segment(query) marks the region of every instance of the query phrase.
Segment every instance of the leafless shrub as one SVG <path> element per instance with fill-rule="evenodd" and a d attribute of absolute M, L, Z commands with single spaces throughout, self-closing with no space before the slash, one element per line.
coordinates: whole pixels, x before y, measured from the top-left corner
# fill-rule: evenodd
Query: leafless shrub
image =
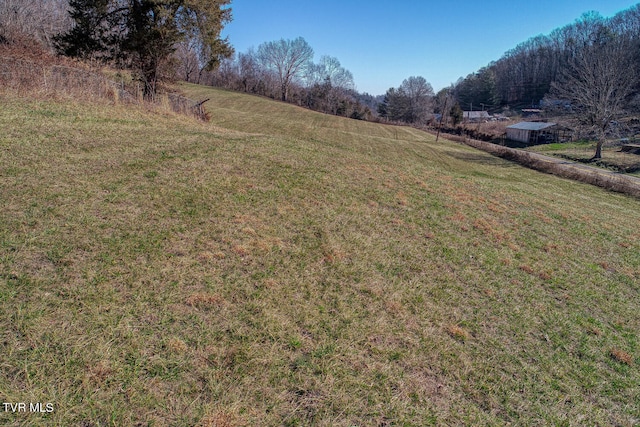
<path fill-rule="evenodd" d="M 102 74 L 89 70 L 62 65 L 44 63 L 12 57 L 0 57 L 0 83 L 14 92 L 19 94 L 38 93 L 45 96 L 57 96 L 64 95 L 75 98 L 88 99 L 108 99 L 119 102 L 136 102 L 135 96 L 128 92 L 123 84 L 112 81 Z"/>
<path fill-rule="evenodd" d="M 0 38 L 10 42 L 15 42 L 27 39 L 34 39 L 46 46 L 51 48 L 53 36 L 67 30 L 71 24 L 68 13 L 68 0 L 1 0 L 0 5 Z"/>
<path fill-rule="evenodd" d="M 74 99 L 91 100 L 107 100 L 114 103 L 120 103 L 131 104 L 142 103 L 141 88 L 133 81 L 127 82 L 123 81 L 117 82 L 92 68 L 83 68 L 82 64 L 73 67 L 52 57 L 49 61 L 40 59 L 36 60 L 13 57 L 0 56 L 0 85 L 19 95 L 36 95 L 48 97 L 69 97 Z M 155 104 L 165 105 L 169 110 L 181 114 L 194 116 L 202 120 L 207 120 L 208 116 L 203 106 L 205 101 L 197 102 L 174 93 L 165 93 L 158 96 L 153 100 Z"/>
<path fill-rule="evenodd" d="M 192 115 L 203 121 L 208 121 L 209 116 L 204 107 L 204 103 L 209 99 L 198 102 L 195 101 L 175 93 L 168 93 L 166 96 L 171 110 L 177 113 L 187 115 Z"/>

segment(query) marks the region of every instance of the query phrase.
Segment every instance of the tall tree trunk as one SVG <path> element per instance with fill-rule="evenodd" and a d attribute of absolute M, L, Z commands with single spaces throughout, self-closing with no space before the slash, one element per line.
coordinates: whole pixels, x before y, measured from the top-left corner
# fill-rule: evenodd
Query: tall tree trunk
<path fill-rule="evenodd" d="M 609 121 L 607 118 L 606 122 L 607 124 L 602 126 L 599 128 L 598 137 L 596 145 L 596 149 L 594 155 L 591 159 L 592 160 L 597 160 L 602 158 L 602 148 L 604 144 L 606 141 L 606 133 Z"/>
<path fill-rule="evenodd" d="M 601 152 L 602 154 L 603 139 L 599 139 L 597 142 L 596 146 L 596 150 L 594 156 L 590 159 L 593 160 L 601 159 L 602 157 Z"/>

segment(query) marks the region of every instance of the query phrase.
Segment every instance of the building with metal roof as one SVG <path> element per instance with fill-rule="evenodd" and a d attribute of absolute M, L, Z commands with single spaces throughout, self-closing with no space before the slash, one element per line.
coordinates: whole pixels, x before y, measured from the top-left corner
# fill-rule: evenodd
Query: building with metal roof
<path fill-rule="evenodd" d="M 557 124 L 555 123 L 539 122 L 522 122 L 506 127 L 506 133 L 507 139 L 530 144 L 535 144 L 555 141 L 558 139 Z"/>
<path fill-rule="evenodd" d="M 463 111 L 463 120 L 466 121 L 476 122 L 479 121 L 485 121 L 490 119 L 490 114 L 486 111 Z"/>

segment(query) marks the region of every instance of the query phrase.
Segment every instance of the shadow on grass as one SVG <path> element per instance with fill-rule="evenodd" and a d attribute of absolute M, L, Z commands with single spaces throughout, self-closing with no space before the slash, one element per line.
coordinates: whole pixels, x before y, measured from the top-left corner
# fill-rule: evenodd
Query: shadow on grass
<path fill-rule="evenodd" d="M 502 159 L 498 157 L 490 156 L 469 152 L 455 152 L 448 154 L 452 157 L 459 160 L 466 161 L 489 166 L 504 168 L 513 168 L 518 167 L 517 164 L 513 163 L 506 162 Z"/>

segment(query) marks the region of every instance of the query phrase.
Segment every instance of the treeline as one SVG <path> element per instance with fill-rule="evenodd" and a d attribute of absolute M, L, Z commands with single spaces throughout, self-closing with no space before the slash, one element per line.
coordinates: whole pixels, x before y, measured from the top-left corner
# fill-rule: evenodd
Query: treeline
<path fill-rule="evenodd" d="M 587 13 L 573 23 L 553 31 L 549 34 L 536 36 L 520 44 L 506 53 L 496 61 L 460 80 L 450 90 L 464 109 L 479 108 L 483 104 L 486 109 L 497 111 L 506 106 L 537 106 L 551 90 L 553 83 L 559 81 L 563 72 L 572 66 L 572 61 L 595 43 L 607 38 L 607 42 L 612 46 L 618 43 L 630 44 L 634 47 L 623 54 L 631 56 L 637 70 L 640 65 L 640 4 L 606 19 L 594 12 Z"/>
<path fill-rule="evenodd" d="M 203 71 L 215 69 L 223 59 L 233 55 L 233 49 L 228 40 L 219 37 L 224 25 L 232 20 L 229 0 L 1 0 L 0 5 L 0 45 L 23 46 L 25 51 L 29 50 L 29 44 L 35 42 L 64 56 L 81 59 L 93 63 L 108 64 L 118 68 L 130 70 L 132 75 L 141 85 L 144 98 L 153 100 L 161 83 L 171 80 L 180 60 L 176 54 L 184 45 L 189 46 L 196 52 L 199 69 Z"/>
<path fill-rule="evenodd" d="M 291 40 L 283 39 L 264 43 L 223 61 L 215 71 L 198 71 L 195 51 L 187 48 L 177 51 L 180 58 L 179 77 L 186 81 L 209 85 L 269 97 L 330 114 L 364 120 L 370 120 L 374 118 L 375 97 L 367 94 L 361 94 L 356 91 L 352 73 L 343 67 L 337 58 L 330 56 L 322 56 L 317 63 L 313 62 L 315 50 L 301 37 Z"/>
<path fill-rule="evenodd" d="M 133 76 L 140 84 L 145 98 L 154 98 L 160 83 L 181 80 L 225 88 L 273 98 L 325 113 L 363 120 L 380 120 L 424 125 L 438 108 L 431 85 L 422 77 L 409 77 L 399 87 L 389 89 L 384 97 L 357 92 L 352 73 L 341 65 L 337 57 L 323 56 L 314 63 L 314 49 L 302 38 L 266 42 L 245 52 L 235 53 L 228 40 L 220 38 L 221 28 L 231 20 L 230 0 L 210 0 L 206 2 L 187 0 L 5 0 L 0 3 L 0 45 L 15 44 L 27 40 L 36 41 L 47 49 L 63 55 L 131 70 Z M 24 48 L 32 51 L 28 43 Z"/>
<path fill-rule="evenodd" d="M 389 89 L 383 97 L 356 91 L 352 73 L 343 67 L 337 58 L 323 55 L 317 64 L 313 62 L 314 51 L 302 37 L 294 39 L 266 42 L 222 62 L 219 68 L 210 72 L 198 70 L 195 52 L 188 49 L 177 51 L 181 58 L 179 73 L 180 78 L 186 81 L 250 93 L 277 99 L 325 113 L 356 119 L 407 123 L 417 125 L 425 124 L 434 117 L 434 109 L 438 107 L 432 86 L 422 76 L 412 76 L 403 81 L 399 87 Z"/>

